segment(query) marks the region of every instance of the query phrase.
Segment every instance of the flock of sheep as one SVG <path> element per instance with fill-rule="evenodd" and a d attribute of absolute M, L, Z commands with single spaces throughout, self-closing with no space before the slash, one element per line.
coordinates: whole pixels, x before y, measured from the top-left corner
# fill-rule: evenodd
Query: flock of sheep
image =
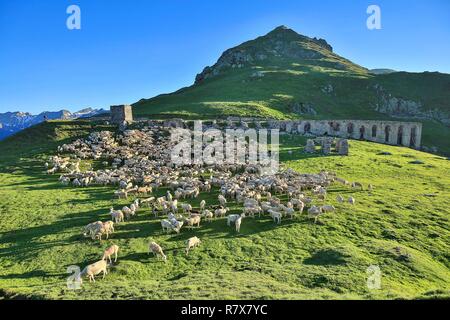
<path fill-rule="evenodd" d="M 321 172 L 317 174 L 301 174 L 289 169 L 270 176 L 259 175 L 259 167 L 251 165 L 231 165 L 202 167 L 198 165 L 175 166 L 170 160 L 170 151 L 174 142 L 169 139 L 170 129 L 158 126 L 125 131 L 116 135 L 108 131 L 90 133 L 88 138 L 58 147 L 58 155 L 50 158 L 46 165 L 48 174 L 62 173 L 59 180 L 62 184 L 83 187 L 94 185 L 109 185 L 118 187 L 113 196 L 124 200 L 134 195 L 135 201 L 119 210 L 110 208 L 111 220 L 106 222 L 97 221 L 86 226 L 83 235 L 101 241 L 104 235 L 107 239 L 115 230 L 115 226 L 133 218 L 141 210 L 147 206 L 156 217 L 163 215 L 161 226 L 164 233 L 180 233 L 183 228 L 199 227 L 203 220 L 210 222 L 214 219 L 225 218 L 228 226 L 233 226 L 239 234 L 244 218 L 268 215 L 277 225 L 285 218 L 292 219 L 306 211 L 308 217 L 316 222 L 321 215 L 336 211 L 335 207 L 325 203 L 327 199 L 327 187 L 334 183 L 340 183 L 351 188 L 362 188 L 361 182 L 350 183 L 331 172 Z M 88 276 L 91 281 L 95 281 L 94 276 L 102 273 L 107 275 L 107 261 L 111 262 L 114 255 L 116 263 L 119 249 L 118 245 L 113 245 L 104 251 L 102 260 L 86 267 L 79 277 Z M 194 209 L 189 202 L 203 193 L 211 193 L 213 189 L 219 191 L 216 203 L 208 205 L 205 200 L 201 201 L 199 207 Z M 81 160 L 95 160 L 101 162 L 103 169 L 81 171 L 80 166 Z M 166 261 L 167 257 L 159 243 L 149 242 L 149 252 Z M 202 242 L 197 236 L 186 240 L 186 254 Z M 226 215 L 230 210 L 228 205 L 231 201 L 242 208 L 240 213 Z M 354 206 L 356 200 L 352 197 L 345 199 L 339 195 L 336 200 L 341 203 L 346 202 Z M 161 188 L 168 188 L 164 197 L 153 196 Z"/>

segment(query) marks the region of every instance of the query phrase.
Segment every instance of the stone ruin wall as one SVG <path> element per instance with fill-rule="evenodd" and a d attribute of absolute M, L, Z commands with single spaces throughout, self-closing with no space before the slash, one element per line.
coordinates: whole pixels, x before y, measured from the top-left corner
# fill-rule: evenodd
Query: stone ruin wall
<path fill-rule="evenodd" d="M 382 120 L 282 120 L 240 119 L 229 119 L 226 121 L 212 121 L 217 124 L 221 123 L 229 127 L 242 128 L 245 121 L 245 126 L 253 124 L 257 128 L 280 129 L 281 132 L 314 136 L 324 136 L 337 137 L 346 139 L 365 140 L 384 144 L 404 146 L 416 149 L 421 149 L 422 124 L 418 122 L 384 121 Z M 185 120 L 178 119 L 162 121 L 160 123 L 168 127 L 187 127 Z M 150 122 L 156 123 L 160 121 L 150 120 Z"/>
<path fill-rule="evenodd" d="M 371 141 L 384 144 L 404 146 L 419 149 L 421 145 L 422 124 L 417 122 L 404 122 L 394 121 L 372 120 L 304 120 L 302 121 L 284 121 L 285 130 L 290 132 L 294 131 L 301 134 L 306 134 L 310 133 L 314 135 L 321 136 L 325 135 L 351 139 Z"/>

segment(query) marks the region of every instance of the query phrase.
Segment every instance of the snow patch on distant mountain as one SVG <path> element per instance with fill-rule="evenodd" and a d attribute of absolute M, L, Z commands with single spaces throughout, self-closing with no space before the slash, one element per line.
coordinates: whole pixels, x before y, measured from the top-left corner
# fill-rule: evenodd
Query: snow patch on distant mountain
<path fill-rule="evenodd" d="M 31 126 L 38 124 L 46 120 L 67 120 L 92 117 L 103 113 L 107 113 L 108 111 L 101 109 L 84 108 L 85 109 L 72 113 L 67 110 L 62 110 L 54 112 L 43 112 L 37 115 L 33 115 L 27 112 L 12 112 L 0 113 L 0 140 L 5 138 Z"/>

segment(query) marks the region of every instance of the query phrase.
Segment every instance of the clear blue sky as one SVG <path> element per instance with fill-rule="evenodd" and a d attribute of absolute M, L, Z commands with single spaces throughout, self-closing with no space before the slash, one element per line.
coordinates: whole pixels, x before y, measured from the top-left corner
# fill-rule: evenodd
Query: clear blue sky
<path fill-rule="evenodd" d="M 41 111 L 65 108 L 74 111 L 85 107 L 108 108 L 110 104 L 132 103 L 138 100 L 173 91 L 192 84 L 195 76 L 204 66 L 213 64 L 224 50 L 266 33 L 278 25 L 286 25 L 302 34 L 325 38 L 340 55 L 368 68 L 382 67 L 416 72 L 431 71 L 450 72 L 450 0 L 360 0 L 310 1 L 294 0 L 100 0 L 0 0 L 0 112 L 20 110 L 36 113 Z M 380 5 L 382 14 L 382 30 L 369 31 L 366 27 L 366 8 L 371 4 Z M 81 30 L 67 30 L 66 25 L 66 9 L 71 3 L 81 7 Z"/>

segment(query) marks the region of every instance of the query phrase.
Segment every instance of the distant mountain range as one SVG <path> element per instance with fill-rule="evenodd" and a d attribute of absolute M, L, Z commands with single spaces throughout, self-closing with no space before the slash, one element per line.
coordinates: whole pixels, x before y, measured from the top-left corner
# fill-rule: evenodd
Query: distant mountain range
<path fill-rule="evenodd" d="M 107 110 L 87 108 L 73 113 L 67 110 L 62 110 L 54 112 L 43 112 L 37 115 L 33 115 L 27 112 L 12 112 L 0 113 L 0 140 L 2 140 L 9 136 L 14 134 L 19 131 L 47 120 L 67 120 L 92 117 L 104 113 L 108 112 Z"/>

